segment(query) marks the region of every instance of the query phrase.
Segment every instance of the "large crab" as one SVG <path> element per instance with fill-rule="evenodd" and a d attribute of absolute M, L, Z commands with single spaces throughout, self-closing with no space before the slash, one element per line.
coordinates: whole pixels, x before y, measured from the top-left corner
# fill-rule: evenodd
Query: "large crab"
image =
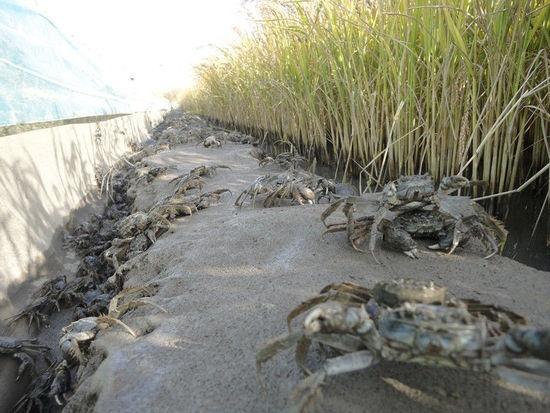
<path fill-rule="evenodd" d="M 39 355 L 44 356 L 49 349 L 49 347 L 38 344 L 36 339 L 28 338 L 24 338 L 6 337 L 0 336 L 0 355 L 9 355 L 20 361 L 18 372 L 17 381 L 21 378 L 24 373 L 28 371 L 34 372 L 34 365 L 35 367 L 34 356 Z"/>
<path fill-rule="evenodd" d="M 495 254 L 506 239 L 506 232 L 501 223 L 485 212 L 483 208 L 467 197 L 449 196 L 453 191 L 472 185 L 466 178 L 455 176 L 443 178 L 436 192 L 432 177 L 428 175 L 405 176 L 387 185 L 377 200 L 353 196 L 341 199 L 333 203 L 323 212 L 321 219 L 327 228 L 327 232 L 347 231 L 349 241 L 354 249 L 361 251 L 360 245 L 367 240 L 369 249 L 373 256 L 377 239 L 381 233 L 386 244 L 403 252 L 412 258 L 417 258 L 417 245 L 413 238 L 435 238 L 438 242 L 431 249 L 449 249 L 452 254 L 457 246 L 466 242 L 472 236 L 479 238 L 491 252 L 487 258 Z M 374 212 L 355 219 L 354 212 L 359 204 L 370 204 L 376 206 Z M 341 207 L 347 219 L 345 222 L 327 224 L 326 219 Z"/>
<path fill-rule="evenodd" d="M 312 343 L 320 343 L 338 352 L 340 356 L 327 360 L 320 369 L 298 384 L 294 393 L 293 411 L 305 411 L 320 396 L 322 384 L 327 377 L 368 368 L 383 360 L 492 372 L 501 378 L 529 387 L 546 388 L 550 385 L 550 329 L 524 326 L 525 320 L 520 316 L 499 306 L 485 305 L 473 300 L 459 300 L 448 296 L 445 289 L 434 284 L 411 281 L 397 281 L 388 283 L 381 283 L 370 289 L 351 283 L 335 284 L 325 287 L 319 295 L 303 303 L 288 315 L 289 328 L 293 319 L 306 311 L 311 310 L 306 316 L 301 331 L 293 332 L 273 340 L 261 348 L 256 357 L 257 368 L 283 350 L 296 346 L 296 362 L 305 370 L 308 351 Z"/>

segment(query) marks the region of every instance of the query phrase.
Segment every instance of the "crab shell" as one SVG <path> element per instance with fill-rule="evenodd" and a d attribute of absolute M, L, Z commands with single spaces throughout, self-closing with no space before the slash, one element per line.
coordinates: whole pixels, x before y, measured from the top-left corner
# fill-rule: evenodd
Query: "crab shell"
<path fill-rule="evenodd" d="M 414 175 L 412 176 L 404 176 L 399 178 L 395 184 L 396 195 L 399 200 L 404 201 L 422 200 L 435 194 L 435 185 L 433 179 L 430 175 Z"/>
<path fill-rule="evenodd" d="M 456 308 L 424 304 L 413 304 L 405 303 L 402 307 L 382 312 L 378 320 L 378 330 L 382 337 L 387 340 L 389 346 L 401 350 L 408 350 L 413 354 L 425 356 L 447 357 L 455 355 L 464 356 L 469 353 L 472 358 L 477 356 L 477 352 L 485 348 L 487 335 L 485 325 L 482 320 L 475 319 L 465 308 Z"/>
<path fill-rule="evenodd" d="M 60 340 L 60 346 L 63 341 L 69 338 L 73 339 L 79 342 L 83 342 L 88 341 L 94 338 L 100 328 L 98 325 L 97 317 L 86 317 L 88 318 L 83 318 L 76 321 L 61 329 L 63 334 Z"/>
<path fill-rule="evenodd" d="M 380 282 L 375 285 L 373 289 L 373 296 L 378 303 L 391 307 L 396 307 L 406 302 L 412 303 L 435 304 L 440 304 L 445 302 L 447 288 L 436 285 L 432 282 L 426 282 L 409 279 L 403 279 L 399 280 L 394 280 L 387 282 Z"/>
<path fill-rule="evenodd" d="M 394 221 L 395 224 L 400 226 L 407 232 L 417 238 L 438 236 L 445 228 L 448 223 L 443 214 L 438 211 L 413 211 L 411 212 L 407 212 L 397 217 Z"/>
<path fill-rule="evenodd" d="M 146 229 L 149 223 L 149 217 L 146 213 L 142 212 L 137 212 L 125 218 L 116 225 L 117 229 L 119 233 L 123 238 L 127 238 L 133 236 L 137 232 L 142 231 Z"/>

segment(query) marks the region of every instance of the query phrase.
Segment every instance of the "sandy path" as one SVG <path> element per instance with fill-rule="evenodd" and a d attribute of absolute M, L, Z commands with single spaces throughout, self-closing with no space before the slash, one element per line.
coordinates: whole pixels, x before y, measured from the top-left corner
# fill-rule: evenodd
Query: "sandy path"
<path fill-rule="evenodd" d="M 349 280 L 369 285 L 381 280 L 403 277 L 436 281 L 448 285 L 452 293 L 505 305 L 529 317 L 533 322 L 550 324 L 550 274 L 532 269 L 506 258 L 496 257 L 486 261 L 478 253 L 461 250 L 450 258 L 426 251 L 421 260 L 413 261 L 398 253 L 379 251 L 380 266 L 369 257 L 353 251 L 340 234 L 320 238 L 324 229 L 318 217 L 325 206 L 285 207 L 268 209 L 245 207 L 239 210 L 233 206 L 235 198 L 254 178 L 265 172 L 248 154 L 251 146 L 228 143 L 220 150 L 184 145 L 148 159 L 153 165 L 177 165 L 181 173 L 196 165 L 218 163 L 231 166 L 232 170 L 220 170 L 217 176 L 207 180 L 206 190 L 229 188 L 234 192 L 219 204 L 191 217 L 179 219 L 137 262 L 128 275 L 127 287 L 156 281 L 161 288 L 153 300 L 167 309 L 168 315 L 146 306 L 127 314 L 123 320 L 134 328 L 148 333 L 134 340 L 116 328 L 100 333 L 93 346 L 107 356 L 96 372 L 82 384 L 66 410 L 109 412 L 132 411 L 168 412 L 271 412 L 283 407 L 292 387 L 301 377 L 290 354 L 284 354 L 266 365 L 263 376 L 268 390 L 266 398 L 260 394 L 255 374 L 254 357 L 259 344 L 274 336 L 285 332 L 285 318 L 290 309 L 328 283 Z M 550 400 L 509 388 L 482 374 L 386 363 L 361 373 L 342 376 L 329 381 L 318 409 L 323 412 L 396 412 L 461 411 L 548 412 Z M 171 172 L 139 191 L 135 206 L 142 209 L 169 193 L 171 187 L 167 182 L 176 175 Z"/>

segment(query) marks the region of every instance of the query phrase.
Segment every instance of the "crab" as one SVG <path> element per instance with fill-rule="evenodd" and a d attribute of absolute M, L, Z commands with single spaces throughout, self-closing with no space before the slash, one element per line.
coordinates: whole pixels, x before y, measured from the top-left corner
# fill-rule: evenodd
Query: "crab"
<path fill-rule="evenodd" d="M 81 364 L 84 360 L 81 350 L 80 345 L 87 343 L 93 340 L 99 331 L 117 325 L 121 326 L 130 334 L 134 337 L 137 337 L 133 330 L 121 321 L 115 318 L 108 316 L 100 316 L 98 317 L 86 317 L 73 322 L 62 329 L 62 335 L 59 341 L 59 346 L 65 360 L 71 364 Z"/>
<path fill-rule="evenodd" d="M 180 175 L 170 181 L 169 183 L 176 182 L 175 187 L 174 196 L 185 194 L 187 191 L 195 189 L 202 190 L 205 183 L 202 177 L 213 177 L 217 173 L 217 169 L 223 168 L 226 169 L 232 169 L 228 166 L 224 165 L 213 165 L 209 166 L 201 165 L 191 170 L 189 173 Z"/>
<path fill-rule="evenodd" d="M 83 292 L 86 286 L 86 280 L 78 279 L 68 282 L 65 276 L 61 276 L 46 282 L 33 296 L 33 300 L 18 313 L 8 319 L 8 324 L 13 325 L 22 319 L 26 318 L 28 322 L 28 326 L 29 332 L 34 322 L 39 327 L 48 324 L 48 316 L 57 311 L 61 311 L 61 307 L 66 307 L 79 302 L 83 299 Z"/>
<path fill-rule="evenodd" d="M 132 154 L 127 161 L 131 164 L 135 164 L 142 161 L 146 157 L 152 156 L 165 151 L 170 150 L 170 145 L 165 143 L 156 143 L 152 145 L 147 145 L 137 152 Z"/>
<path fill-rule="evenodd" d="M 76 320 L 87 317 L 92 316 L 97 316 L 105 312 L 108 307 L 112 297 L 112 293 L 104 292 L 101 289 L 89 290 L 85 295 L 81 306 L 76 307 L 73 312 L 73 319 Z"/>
<path fill-rule="evenodd" d="M 50 402 L 53 399 L 58 406 L 62 406 L 67 400 L 66 394 L 71 390 L 71 375 L 67 361 L 63 360 L 50 366 L 30 383 L 29 389 L 17 402 L 14 407 L 14 413 L 22 411 L 27 412 L 37 410 L 38 412 L 55 410 Z"/>
<path fill-rule="evenodd" d="M 259 166 L 263 167 L 271 163 L 274 163 L 284 169 L 297 169 L 305 163 L 305 159 L 303 156 L 290 152 L 284 152 L 275 156 L 274 158 L 266 155 L 264 156 L 260 155 L 261 159 L 256 158 L 259 160 Z"/>
<path fill-rule="evenodd" d="M 160 223 L 152 224 L 147 230 L 132 237 L 126 238 L 115 238 L 108 249 L 104 251 L 103 256 L 108 263 L 116 270 L 126 261 L 140 254 L 148 249 L 156 240 L 157 236 L 169 228 L 169 222 L 163 217 L 158 219 Z M 152 215 L 157 217 L 157 214 Z"/>
<path fill-rule="evenodd" d="M 205 183 L 203 179 L 202 180 L 200 176 L 189 173 L 190 174 L 186 174 L 176 177 L 169 183 L 176 182 L 175 187 L 174 196 L 184 194 L 190 190 L 197 189 L 201 191 Z"/>
<path fill-rule="evenodd" d="M 315 190 L 317 183 L 312 180 L 310 175 L 304 172 L 292 171 L 287 172 L 276 176 L 269 175 L 269 174 L 258 177 L 251 186 L 246 189 L 240 194 L 235 203 L 236 206 L 241 207 L 248 198 L 252 199 L 252 204 L 254 207 L 256 198 L 259 194 L 268 194 L 264 200 L 263 206 L 267 208 L 272 207 L 284 200 L 289 200 L 300 205 L 315 203 L 317 198 Z"/>
<path fill-rule="evenodd" d="M 224 143 L 224 139 L 218 139 L 215 135 L 211 135 L 202 141 L 197 144 L 202 144 L 203 146 L 207 148 L 214 147 L 220 148 L 223 144 Z"/>
<path fill-rule="evenodd" d="M 115 270 L 118 269 L 121 264 L 119 263 L 126 261 L 130 246 L 134 238 L 125 238 L 124 239 L 118 238 L 114 239 L 111 243 L 111 245 L 103 254 L 106 261 L 112 265 Z"/>
<path fill-rule="evenodd" d="M 153 296 L 158 291 L 158 287 L 153 285 L 149 285 L 147 286 L 141 286 L 124 289 L 111 300 L 108 311 L 109 316 L 118 319 L 123 316 L 126 312 L 144 305 L 150 305 L 165 313 L 168 312 L 162 307 L 146 298 Z"/>
<path fill-rule="evenodd" d="M 260 162 L 264 160 L 264 159 L 268 157 L 268 155 L 265 151 L 260 148 L 256 147 L 255 147 L 251 149 L 249 153 L 252 157 Z"/>
<path fill-rule="evenodd" d="M 116 228 L 120 236 L 124 239 L 133 237 L 143 232 L 151 241 L 153 243 L 155 243 L 158 236 L 170 228 L 170 222 L 165 218 L 154 211 L 147 213 L 140 211 L 130 215 L 117 223 Z"/>
<path fill-rule="evenodd" d="M 316 198 L 314 191 L 308 186 L 304 179 L 291 174 L 282 174 L 278 176 L 274 190 L 267 196 L 264 202 L 264 207 L 268 208 L 274 206 L 282 199 L 289 199 L 301 205 L 308 204 L 313 204 Z"/>
<path fill-rule="evenodd" d="M 328 202 L 332 202 L 335 198 L 335 195 L 337 191 L 337 185 L 333 180 L 321 177 L 320 176 L 317 180 L 314 190 L 315 195 L 316 199 L 316 203 L 320 203 L 321 199 L 327 198 Z"/>
<path fill-rule="evenodd" d="M 507 235 L 501 223 L 485 212 L 483 208 L 467 197 L 447 196 L 454 191 L 475 184 L 460 176 L 447 177 L 442 180 L 437 192 L 430 175 L 416 175 L 401 178 L 387 185 L 377 201 L 355 196 L 343 198 L 331 204 L 323 213 L 321 218 L 327 229 L 326 233 L 347 231 L 349 241 L 354 249 L 364 252 L 359 246 L 368 239 L 368 248 L 373 256 L 377 239 L 381 233 L 386 244 L 399 250 L 412 258 L 417 258 L 417 245 L 413 238 L 434 238 L 439 241 L 430 249 L 449 249 L 449 254 L 453 253 L 456 247 L 467 242 L 471 235 L 482 241 L 490 251 L 488 258 L 495 254 L 504 243 Z M 358 218 L 353 217 L 358 204 L 372 204 L 377 208 L 374 212 Z M 347 221 L 328 225 L 326 219 L 341 207 Z"/>
<path fill-rule="evenodd" d="M 193 202 L 197 210 L 201 210 L 209 208 L 211 204 L 219 201 L 224 193 L 231 193 L 230 189 L 220 189 L 202 194 Z"/>
<path fill-rule="evenodd" d="M 280 352 L 296 346 L 296 362 L 305 372 L 308 351 L 312 343 L 320 343 L 338 352 L 339 356 L 327 360 L 320 369 L 310 375 L 296 386 L 291 410 L 303 412 L 312 406 L 321 394 L 321 388 L 326 378 L 368 368 L 382 361 L 413 363 L 437 367 L 446 367 L 488 372 L 506 380 L 510 380 L 528 387 L 539 386 L 541 380 L 550 386 L 550 329 L 524 326 L 525 320 L 519 315 L 497 306 L 485 305 L 473 300 L 461 300 L 448 296 L 445 288 L 429 283 L 401 280 L 378 284 L 372 289 L 351 283 L 333 284 L 324 288 L 319 295 L 303 303 L 291 312 L 287 320 L 289 327 L 293 319 L 307 311 L 302 329 L 272 340 L 260 349 L 256 358 L 257 369 Z"/>
<path fill-rule="evenodd" d="M 169 170 L 171 169 L 175 169 L 175 167 L 173 166 L 162 167 L 158 166 L 160 167 L 155 167 L 148 169 L 144 171 L 138 171 L 138 176 L 136 180 L 136 184 L 141 183 L 139 182 L 145 181 L 148 183 L 152 182 L 155 178 L 160 176 L 164 174 Z"/>
<path fill-rule="evenodd" d="M 82 292 L 85 288 L 86 281 L 77 279 L 69 282 L 66 276 L 60 276 L 49 281 L 45 282 L 37 292 L 32 295 L 36 298 L 45 296 L 52 297 L 56 303 L 59 311 L 60 309 L 59 305 L 63 303 L 68 305 L 76 301 L 80 301 L 82 298 Z"/>
<path fill-rule="evenodd" d="M 187 198 L 179 196 L 171 196 L 173 197 L 168 197 L 164 200 L 160 202 L 152 208 L 152 212 L 153 211 L 168 220 L 171 221 L 181 216 L 189 216 L 198 211 L 194 202 L 192 202 Z"/>
<path fill-rule="evenodd" d="M 226 165 L 219 165 L 215 164 L 217 165 L 209 165 L 211 166 L 201 165 L 197 167 L 196 167 L 189 172 L 189 175 L 194 175 L 202 177 L 203 176 L 208 177 L 212 177 L 216 175 L 218 169 L 230 169 L 232 168 Z"/>
<path fill-rule="evenodd" d="M 82 318 L 70 324 L 62 329 L 62 336 L 59 341 L 59 345 L 62 353 L 65 360 L 72 364 L 81 364 L 84 360 L 80 346 L 93 340 L 99 331 L 106 329 L 115 325 L 122 326 L 132 337 L 137 337 L 136 333 L 128 326 L 118 319 L 128 311 L 143 305 L 150 305 L 164 312 L 167 312 L 163 307 L 145 298 L 155 294 L 158 289 L 154 286 L 140 286 L 123 290 L 113 298 L 109 304 L 107 315 Z"/>
<path fill-rule="evenodd" d="M 466 244 L 473 235 L 480 240 L 491 253 L 487 258 L 497 253 L 500 249 L 497 239 L 503 241 L 506 237 L 506 232 L 500 223 L 481 209 L 477 208 L 477 204 L 471 204 L 475 208 L 476 214 L 463 217 L 444 213 L 440 210 L 430 211 L 415 211 L 411 213 L 407 213 L 400 216 L 389 225 L 399 228 L 406 233 L 412 238 L 433 238 L 438 240 L 437 244 L 430 245 L 428 248 L 436 250 L 445 249 L 450 249 L 449 253 L 453 252 L 457 246 Z M 493 231 L 496 235 L 492 236 Z"/>
<path fill-rule="evenodd" d="M 49 402 L 48 398 L 51 386 L 55 376 L 55 366 L 53 365 L 33 379 L 28 388 L 29 389 L 16 403 L 13 409 L 14 413 L 23 412 L 27 413 L 33 411 L 33 409 L 40 412 L 46 411 L 45 406 Z"/>
<path fill-rule="evenodd" d="M 255 181 L 238 196 L 235 203 L 235 206 L 241 207 L 248 198 L 252 199 L 252 206 L 255 206 L 256 197 L 259 195 L 269 193 L 273 191 L 272 182 L 275 179 L 270 175 L 262 175 L 255 179 Z"/>
<path fill-rule="evenodd" d="M 51 383 L 48 395 L 49 397 L 54 399 L 59 406 L 62 406 L 67 400 L 66 395 L 71 389 L 71 375 L 68 363 L 66 360 L 63 360 L 55 366 L 52 383 Z"/>
<path fill-rule="evenodd" d="M 189 216 L 201 210 L 208 208 L 212 202 L 216 202 L 220 200 L 222 195 L 227 192 L 231 193 L 230 189 L 219 189 L 214 191 L 203 193 L 197 196 L 189 197 L 183 197 L 176 195 L 166 198 L 155 205 L 151 210 L 153 212 L 170 221 L 171 221 L 180 216 Z"/>
<path fill-rule="evenodd" d="M 33 374 L 35 363 L 33 357 L 37 355 L 41 355 L 44 356 L 49 349 L 49 347 L 38 344 L 36 339 L 28 338 L 17 338 L 0 336 L 0 355 L 9 355 L 20 361 L 20 363 L 16 380 L 17 382 L 28 370 Z"/>

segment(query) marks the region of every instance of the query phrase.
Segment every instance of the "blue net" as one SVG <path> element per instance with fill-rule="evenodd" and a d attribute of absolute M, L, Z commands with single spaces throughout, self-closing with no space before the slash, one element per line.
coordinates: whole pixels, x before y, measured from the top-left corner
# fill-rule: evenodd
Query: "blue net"
<path fill-rule="evenodd" d="M 51 21 L 41 14 L 27 7 L 15 0 L 0 0 L 0 126 L 91 116 L 125 113 L 148 109 L 143 104 L 126 97 L 104 82 L 95 65 L 65 38 Z"/>

